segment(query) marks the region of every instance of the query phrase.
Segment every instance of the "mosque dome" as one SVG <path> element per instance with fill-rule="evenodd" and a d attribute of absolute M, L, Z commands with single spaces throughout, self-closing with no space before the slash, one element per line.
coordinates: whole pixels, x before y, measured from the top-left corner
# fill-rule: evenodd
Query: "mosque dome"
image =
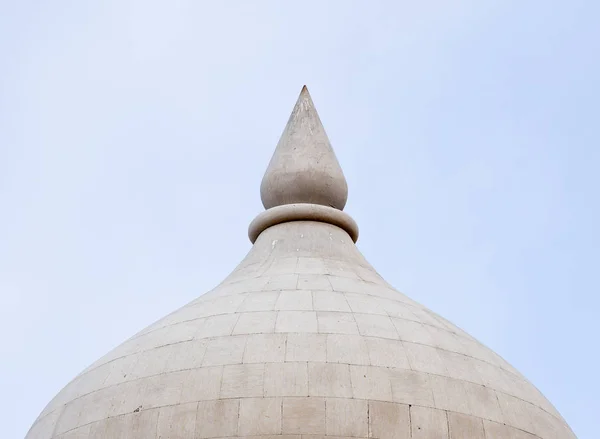
<path fill-rule="evenodd" d="M 389 286 L 355 247 L 359 227 L 343 210 L 349 189 L 307 89 L 303 88 L 260 187 L 265 210 L 250 224 L 249 233 L 253 246 L 239 266 L 216 288 L 146 328 L 81 372 L 47 405 L 29 431 L 26 439 L 116 439 L 285 438 L 474 439 L 563 439 L 576 437 L 558 412 L 540 392 L 502 358 L 451 323 Z"/>

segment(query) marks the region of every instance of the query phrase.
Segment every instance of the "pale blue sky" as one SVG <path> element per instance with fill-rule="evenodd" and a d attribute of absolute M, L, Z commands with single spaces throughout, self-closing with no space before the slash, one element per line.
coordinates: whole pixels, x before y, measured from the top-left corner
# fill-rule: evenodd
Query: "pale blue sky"
<path fill-rule="evenodd" d="M 328 1 L 271 2 L 131 1 L 0 1 L 0 329 L 3 351 L 0 374 L 3 438 L 22 437 L 43 407 L 78 372 L 137 331 L 216 285 L 233 269 L 251 246 L 246 236 L 247 225 L 260 210 L 259 182 L 302 85 L 307 84 L 350 184 L 347 210 L 361 226 L 360 250 L 392 285 L 464 328 L 519 368 L 557 407 L 580 438 L 598 438 L 600 265 L 599 200 L 600 3 L 592 1 Z"/>

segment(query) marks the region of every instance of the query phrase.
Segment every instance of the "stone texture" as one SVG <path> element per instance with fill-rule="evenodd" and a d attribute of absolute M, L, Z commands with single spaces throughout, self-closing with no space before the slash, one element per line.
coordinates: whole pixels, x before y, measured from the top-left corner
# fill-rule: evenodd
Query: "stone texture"
<path fill-rule="evenodd" d="M 430 375 L 408 370 L 390 370 L 390 379 L 392 390 L 392 400 L 399 403 L 412 404 L 428 407 L 434 407 L 434 401 Z"/>
<path fill-rule="evenodd" d="M 350 436 L 367 437 L 368 433 L 368 403 L 364 400 L 332 398 L 326 400 L 326 434 L 329 436 L 342 436 L 346 437 Z"/>
<path fill-rule="evenodd" d="M 298 363 L 270 363 L 265 365 L 264 395 L 267 397 L 272 396 L 308 396 L 308 364 L 303 362 Z"/>
<path fill-rule="evenodd" d="M 369 404 L 369 425 L 370 437 L 382 439 L 410 439 L 410 428 L 409 405 L 397 404 L 387 402 L 371 401 Z"/>
<path fill-rule="evenodd" d="M 277 321 L 275 331 L 279 333 L 286 332 L 318 332 L 318 327 L 316 313 L 312 311 L 280 311 L 277 317 Z"/>
<path fill-rule="evenodd" d="M 345 181 L 308 95 L 304 90 L 263 181 L 263 201 L 285 213 L 285 222 L 273 223 L 258 234 L 251 250 L 235 270 L 217 287 L 143 330 L 88 367 L 70 383 L 47 405 L 31 428 L 26 439 L 87 439 L 91 438 L 170 439 L 232 438 L 237 437 L 308 439 L 328 438 L 497 439 L 566 439 L 576 437 L 554 408 L 530 383 L 499 356 L 444 319 L 389 286 L 366 261 L 341 223 L 352 224 L 342 209 L 345 202 Z M 319 220 L 297 216 L 310 211 L 286 202 L 326 203 L 330 211 Z M 342 217 L 340 224 L 326 221 Z"/>
<path fill-rule="evenodd" d="M 308 372 L 309 396 L 335 396 L 351 398 L 353 394 L 352 389 L 352 384 L 350 374 L 349 365 L 345 364 L 315 363 L 308 363 Z"/>
<path fill-rule="evenodd" d="M 327 340 L 326 336 L 322 335 L 301 333 L 295 334 L 288 334 L 286 347 L 285 358 L 286 361 L 311 361 L 326 362 L 326 344 Z"/>
<path fill-rule="evenodd" d="M 194 439 L 195 434 L 196 418 L 198 407 L 198 403 L 190 403 L 164 407 L 160 409 L 159 413 L 156 437 L 159 439 Z"/>
<path fill-rule="evenodd" d="M 281 434 L 282 410 L 282 400 L 275 398 L 251 398 L 240 400 L 240 405 L 238 429 L 239 436 L 249 436 L 272 435 Z"/>
<path fill-rule="evenodd" d="M 447 412 L 426 407 L 410 406 L 411 437 L 415 439 L 448 439 L 448 423 Z"/>
<path fill-rule="evenodd" d="M 249 336 L 247 340 L 243 357 L 243 363 L 260 363 L 283 362 L 285 358 L 286 348 L 285 349 L 287 339 L 285 334 L 261 334 L 259 335 Z"/>
<path fill-rule="evenodd" d="M 482 419 L 458 413 L 447 412 L 450 439 L 462 439 L 466 438 L 473 439 L 486 439 L 484 432 L 483 421 Z"/>
<path fill-rule="evenodd" d="M 358 335 L 358 327 L 353 315 L 349 313 L 331 312 L 317 312 L 318 328 L 318 332 L 323 333 Z"/>
<path fill-rule="evenodd" d="M 286 398 L 283 402 L 283 425 L 282 430 L 284 434 L 325 434 L 326 427 L 326 409 L 325 400 L 321 398 Z"/>
<path fill-rule="evenodd" d="M 225 437 L 237 435 L 240 400 L 231 399 L 233 400 L 223 400 L 203 401 L 198 404 L 195 432 L 197 438 Z"/>
<path fill-rule="evenodd" d="M 245 334 L 268 333 L 274 333 L 277 314 L 271 312 L 248 312 L 240 315 L 234 328 L 232 334 Z"/>
<path fill-rule="evenodd" d="M 221 398 L 232 398 L 257 397 L 263 395 L 264 372 L 265 364 L 261 363 L 252 364 L 230 365 L 224 366 L 220 395 Z"/>

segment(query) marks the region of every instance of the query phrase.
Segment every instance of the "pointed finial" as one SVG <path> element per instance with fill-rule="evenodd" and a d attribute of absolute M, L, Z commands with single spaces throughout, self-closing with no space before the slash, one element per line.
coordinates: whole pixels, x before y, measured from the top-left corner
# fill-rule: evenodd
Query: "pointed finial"
<path fill-rule="evenodd" d="M 346 203 L 348 192 L 347 183 L 306 86 L 304 86 L 284 130 L 261 183 L 261 198 L 265 209 L 288 204 L 306 203 L 329 206 L 342 211 Z"/>
<path fill-rule="evenodd" d="M 358 227 L 354 220 L 343 211 L 347 200 L 348 190 L 345 178 L 315 108 L 307 88 L 304 86 L 281 137 L 261 183 L 261 199 L 266 210 L 258 215 L 249 225 L 248 236 L 254 244 L 264 230 L 279 224 L 296 221 L 308 221 L 326 223 L 343 229 L 355 243 L 358 238 Z"/>

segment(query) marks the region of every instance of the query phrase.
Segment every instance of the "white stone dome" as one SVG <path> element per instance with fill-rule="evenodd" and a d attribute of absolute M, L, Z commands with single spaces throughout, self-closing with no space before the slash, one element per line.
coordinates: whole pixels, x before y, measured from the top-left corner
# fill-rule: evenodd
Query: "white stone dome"
<path fill-rule="evenodd" d="M 253 437 L 316 438 L 473 439 L 563 439 L 576 437 L 556 410 L 537 389 L 503 359 L 457 327 L 390 287 L 356 249 L 357 227 L 343 211 L 323 205 L 282 204 L 265 211 L 252 224 L 250 234 L 255 246 L 231 275 L 216 288 L 135 335 L 82 372 L 51 401 L 32 426 L 26 439 L 124 438 L 133 439 L 187 439 Z M 321 160 L 338 163 L 333 154 L 325 153 Z M 309 99 L 308 92 L 302 91 L 299 101 Z M 343 192 L 345 183 L 332 184 Z M 344 176 L 338 171 L 334 180 Z"/>

